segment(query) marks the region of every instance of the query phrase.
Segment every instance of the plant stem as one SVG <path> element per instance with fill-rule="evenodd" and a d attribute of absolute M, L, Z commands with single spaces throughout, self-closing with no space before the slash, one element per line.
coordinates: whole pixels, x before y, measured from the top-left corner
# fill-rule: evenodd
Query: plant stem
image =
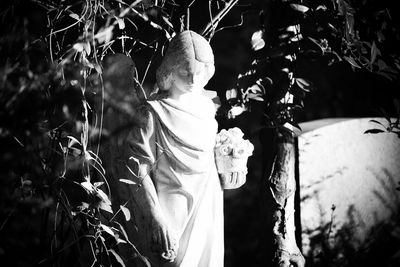
<path fill-rule="evenodd" d="M 231 0 L 230 2 L 226 4 L 224 8 L 215 16 L 211 20 L 204 28 L 201 32 L 202 37 L 203 36 L 207 36 L 210 35 L 210 39 L 211 38 L 213 34 L 212 34 L 215 29 L 220 21 L 222 20 L 225 15 L 229 12 L 232 7 L 236 5 L 236 3 L 240 0 Z"/>

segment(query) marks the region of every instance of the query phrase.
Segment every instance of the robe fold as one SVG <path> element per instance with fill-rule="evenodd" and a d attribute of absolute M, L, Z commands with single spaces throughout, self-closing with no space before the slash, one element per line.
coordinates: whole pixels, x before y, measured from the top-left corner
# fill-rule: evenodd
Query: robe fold
<path fill-rule="evenodd" d="M 132 155 L 141 161 L 153 166 L 150 176 L 154 184 L 163 214 L 172 230 L 180 236 L 178 254 L 174 262 L 162 265 L 170 267 L 176 266 L 185 267 L 222 267 L 224 251 L 223 238 L 223 196 L 215 164 L 214 153 L 215 138 L 217 131 L 217 124 L 215 120 L 215 108 L 213 102 L 201 94 L 184 102 L 167 98 L 149 101 L 144 115 L 145 123 L 129 140 Z"/>

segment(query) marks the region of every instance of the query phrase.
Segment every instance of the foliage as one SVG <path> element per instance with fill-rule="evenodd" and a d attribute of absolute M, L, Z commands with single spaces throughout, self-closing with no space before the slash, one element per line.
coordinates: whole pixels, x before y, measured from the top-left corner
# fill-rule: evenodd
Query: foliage
<path fill-rule="evenodd" d="M 221 1 L 205 2 L 134 0 L 91 1 L 87 0 L 72 1 L 32 0 L 28 1 L 10 1 L 0 15 L 2 22 L 0 45 L 1 49 L 0 88 L 0 124 L 1 170 L 0 255 L 2 263 L 23 266 L 32 264 L 58 266 L 97 266 L 126 265 L 120 253 L 121 246 L 130 246 L 137 252 L 135 256 L 148 264 L 128 237 L 121 220 L 132 221 L 132 215 L 125 202 L 115 208 L 110 198 L 109 171 L 104 169 L 104 163 L 100 156 L 107 141 L 111 139 L 114 129 L 108 129 L 104 120 L 105 111 L 113 110 L 115 117 L 133 113 L 139 92 L 150 91 L 157 59 L 161 57 L 164 47 L 170 37 L 183 29 L 191 29 L 190 16 L 192 8 L 208 10 L 209 14 L 198 27 L 208 38 L 212 38 L 219 22 L 238 1 Z M 133 70 L 126 79 L 134 81 L 130 93 L 118 92 L 119 88 L 110 88 L 106 82 L 122 84 L 115 80 L 115 73 L 107 69 L 107 55 L 125 55 L 139 60 L 126 66 Z M 119 177 L 118 182 L 132 184 L 132 180 Z"/>
<path fill-rule="evenodd" d="M 368 130 L 363 133 L 368 134 L 375 134 L 379 133 L 386 132 L 397 134 L 397 135 L 400 139 L 400 103 L 398 99 L 394 99 L 393 101 L 396 111 L 396 118 L 391 118 L 384 109 L 381 109 L 380 111 L 386 122 L 386 125 L 376 120 L 370 120 L 370 123 L 371 122 L 378 126 L 378 128 L 373 128 Z"/>
<path fill-rule="evenodd" d="M 299 128 L 294 113 L 304 107 L 303 100 L 306 95 L 315 89 L 314 83 L 311 77 L 304 71 L 304 67 L 311 63 L 318 61 L 329 66 L 345 61 L 351 65 L 354 71 L 366 71 L 375 73 L 392 80 L 396 79 L 400 69 L 399 60 L 400 53 L 396 48 L 399 44 L 398 28 L 395 20 L 391 15 L 393 7 L 375 5 L 369 1 L 350 1 L 346 0 L 328 1 L 268 1 L 265 9 L 260 15 L 262 23 L 259 30 L 253 33 L 251 40 L 254 57 L 246 72 L 239 74 L 236 86 L 226 92 L 226 97 L 231 107 L 228 113 L 228 117 L 233 118 L 245 111 L 255 110 L 263 113 L 265 117 L 265 126 L 284 131 L 292 127 Z"/>

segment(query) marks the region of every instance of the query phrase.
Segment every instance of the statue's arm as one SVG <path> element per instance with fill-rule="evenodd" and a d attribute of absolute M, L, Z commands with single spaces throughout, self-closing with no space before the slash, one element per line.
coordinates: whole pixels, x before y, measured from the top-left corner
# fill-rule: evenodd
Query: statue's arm
<path fill-rule="evenodd" d="M 157 258 L 169 261 L 173 261 L 176 256 L 178 243 L 175 237 L 169 229 L 168 223 L 164 217 L 152 177 L 152 170 L 156 161 L 155 156 L 154 124 L 152 115 L 148 112 L 141 115 L 144 121 L 138 126 L 133 128 L 127 139 L 127 144 L 125 147 L 129 148 L 126 157 L 128 159 L 127 166 L 128 174 L 130 175 L 129 179 L 135 181 L 136 185 L 131 195 L 132 199 L 140 210 L 142 216 L 138 219 L 143 221 L 140 225 L 145 226 L 146 236 L 146 242 L 149 242 L 148 246 Z"/>
<path fill-rule="evenodd" d="M 173 261 L 176 257 L 178 241 L 176 236 L 170 230 L 168 223 L 163 215 L 154 184 L 150 176 L 150 171 L 151 167 L 147 164 L 139 164 L 139 177 L 141 177 L 141 183 L 137 188 L 132 196 L 139 207 L 143 215 L 144 225 L 146 225 L 147 238 L 152 251 L 158 258 L 169 261 Z"/>

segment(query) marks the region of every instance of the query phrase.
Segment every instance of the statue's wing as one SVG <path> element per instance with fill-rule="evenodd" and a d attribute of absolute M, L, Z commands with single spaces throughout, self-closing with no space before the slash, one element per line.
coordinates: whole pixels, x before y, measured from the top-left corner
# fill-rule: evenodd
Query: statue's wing
<path fill-rule="evenodd" d="M 124 104 L 128 102 L 135 106 L 139 105 L 145 101 L 146 97 L 144 90 L 138 81 L 137 75 L 136 66 L 132 59 L 128 56 L 120 53 L 108 55 L 103 59 L 103 77 L 105 92 L 105 100 L 111 102 L 116 101 L 118 105 Z"/>
<path fill-rule="evenodd" d="M 145 92 L 138 81 L 136 67 L 134 61 L 130 57 L 120 53 L 107 55 L 102 62 L 103 72 L 102 74 L 104 87 L 104 101 L 103 124 L 105 132 L 108 132 L 111 136 L 120 133 L 125 128 L 129 128 L 137 119 L 136 117 L 137 109 L 145 102 L 146 98 Z"/>

